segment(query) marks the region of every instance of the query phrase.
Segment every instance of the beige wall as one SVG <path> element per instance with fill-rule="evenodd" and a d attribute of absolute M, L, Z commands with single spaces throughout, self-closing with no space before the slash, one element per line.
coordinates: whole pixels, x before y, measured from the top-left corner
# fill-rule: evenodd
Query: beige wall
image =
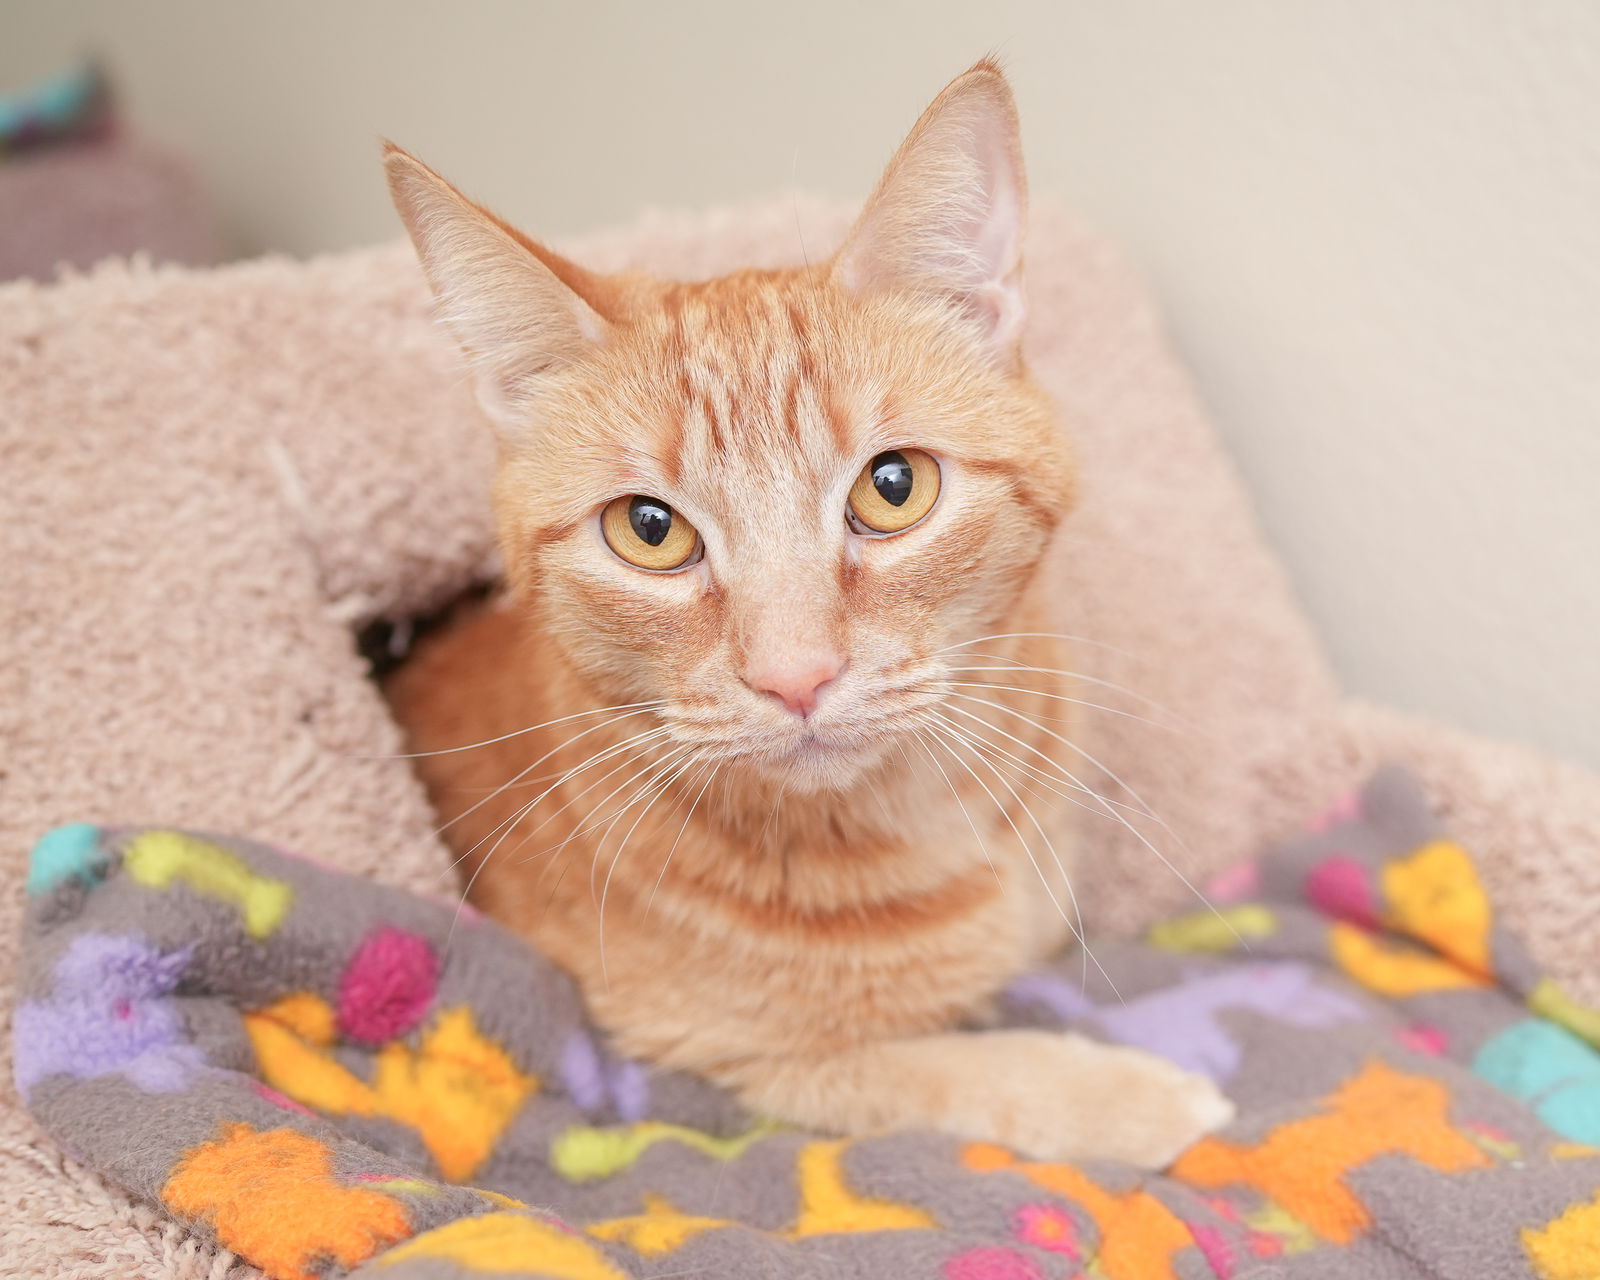
<path fill-rule="evenodd" d="M 1144 267 L 1347 683 L 1361 693 L 1600 762 L 1600 5 L 1586 0 L 1075 0 L 1053 3 L 660 3 L 314 2 L 14 3 L 0 9 L 0 80 L 13 82 L 89 46 L 108 52 L 140 120 L 199 156 L 243 251 L 336 249 L 393 234 L 374 164 L 374 137 L 389 134 L 534 230 L 558 234 L 625 217 L 641 205 L 721 202 L 791 184 L 857 196 L 927 97 L 980 52 L 998 49 L 1015 74 L 1035 188 L 1068 195 L 1127 245 Z"/>

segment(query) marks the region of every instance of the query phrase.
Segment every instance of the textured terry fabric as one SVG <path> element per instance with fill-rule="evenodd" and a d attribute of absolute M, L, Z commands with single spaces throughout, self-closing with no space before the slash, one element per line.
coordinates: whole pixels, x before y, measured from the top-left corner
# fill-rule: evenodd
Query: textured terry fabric
<path fill-rule="evenodd" d="M 353 625 L 431 608 L 490 571 L 489 434 L 473 413 L 459 359 L 427 317 L 425 291 L 408 247 L 398 245 L 300 263 L 269 259 L 203 272 L 110 264 L 52 286 L 0 286 L 0 743 L 0 972 L 11 971 L 28 849 L 41 831 L 65 822 L 159 820 L 316 849 L 341 868 L 420 893 L 453 893 L 450 862 L 404 761 L 380 759 L 400 742 L 349 641 Z M 1146 301 L 1115 252 L 1058 212 L 1042 211 L 1029 237 L 1030 365 L 1061 407 L 1084 464 L 1083 495 L 1052 566 L 1063 630 L 1100 642 L 1064 652 L 1062 664 L 1139 690 L 1198 731 L 1170 732 L 1124 716 L 1085 711 L 1083 779 L 1109 788 L 1102 764 L 1131 785 L 1183 840 L 1151 832 L 1175 865 L 1196 880 L 1291 825 L 1333 786 L 1354 786 L 1381 757 L 1410 762 L 1455 832 L 1478 853 L 1489 890 L 1543 966 L 1592 1003 L 1600 993 L 1600 782 L 1582 770 L 1342 700 Z M 0 1077 L 0 1255 L 25 1274 L 220 1278 L 230 1261 L 57 1153 L 16 1104 Z M 597 269 L 635 265 L 683 277 L 817 256 L 841 234 L 847 210 L 785 198 L 746 210 L 661 218 L 563 247 Z M 1117 825 L 1084 818 L 1079 881 L 1092 925 L 1125 936 L 1184 898 L 1180 881 Z M 1158 719 L 1164 714 L 1098 685 L 1094 699 Z"/>
<path fill-rule="evenodd" d="M 1299 840 L 1221 874 L 1209 887 L 1216 906 L 1157 923 L 1140 942 L 1105 946 L 1095 970 L 1075 956 L 1015 979 L 1001 996 L 1000 1025 L 1064 1027 L 1159 1054 L 1214 1079 L 1240 1106 L 1238 1121 L 1190 1148 L 1161 1176 L 1114 1166 L 1032 1162 L 994 1145 L 917 1133 L 836 1140 L 779 1128 L 699 1080 L 654 1073 L 609 1053 L 562 974 L 497 925 L 243 841 L 162 829 L 64 826 L 34 848 L 14 1044 L 16 1083 L 40 1123 L 79 1160 L 283 1280 L 361 1273 L 419 1280 L 490 1272 L 555 1280 L 680 1276 L 1036 1280 L 1093 1274 L 1109 1280 L 1227 1280 L 1260 1272 L 1286 1277 L 1571 1280 L 1600 1273 L 1600 1021 L 1539 970 L 1498 920 L 1469 853 L 1437 825 L 1411 778 L 1393 769 L 1332 805 Z"/>

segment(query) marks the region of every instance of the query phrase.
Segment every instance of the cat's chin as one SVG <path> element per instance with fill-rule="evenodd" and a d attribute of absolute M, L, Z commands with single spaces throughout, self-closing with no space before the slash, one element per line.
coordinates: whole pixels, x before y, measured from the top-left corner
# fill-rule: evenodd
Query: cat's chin
<path fill-rule="evenodd" d="M 888 752 L 887 741 L 830 741 L 808 735 L 787 748 L 749 757 L 746 764 L 771 781 L 780 783 L 788 794 L 812 794 L 848 791 L 884 761 Z"/>

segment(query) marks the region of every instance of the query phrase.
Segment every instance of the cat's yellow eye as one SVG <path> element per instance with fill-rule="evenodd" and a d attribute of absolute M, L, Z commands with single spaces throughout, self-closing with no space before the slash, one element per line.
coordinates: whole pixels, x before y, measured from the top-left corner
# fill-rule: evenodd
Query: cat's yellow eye
<path fill-rule="evenodd" d="M 851 489 L 848 500 L 852 518 L 867 530 L 882 534 L 898 533 L 920 521 L 933 506 L 939 495 L 941 479 L 939 465 L 931 455 L 915 448 L 882 452 L 875 456 L 861 472 Z"/>
<path fill-rule="evenodd" d="M 602 531 L 611 550 L 628 563 L 645 570 L 664 572 L 684 567 L 699 552 L 700 540 L 693 526 L 665 502 L 643 495 L 628 495 L 614 500 L 605 507 L 601 519 Z"/>

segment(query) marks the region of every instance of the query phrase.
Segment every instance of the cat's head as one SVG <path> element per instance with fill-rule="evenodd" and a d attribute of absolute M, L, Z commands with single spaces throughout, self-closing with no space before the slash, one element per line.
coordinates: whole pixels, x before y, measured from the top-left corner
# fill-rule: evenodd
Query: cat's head
<path fill-rule="evenodd" d="M 1020 364 L 1025 189 L 1013 99 L 1000 70 L 984 61 L 946 87 L 903 143 L 839 251 L 827 262 L 793 270 L 744 272 L 694 285 L 591 273 L 545 249 L 468 200 L 412 157 L 392 146 L 385 157 L 392 191 L 447 324 L 471 360 L 479 397 L 501 443 L 495 507 L 507 574 L 605 702 L 656 702 L 674 740 L 743 761 L 796 790 L 844 787 L 928 724 L 958 643 L 1022 629 L 1013 616 L 1070 498 L 1072 467 L 1047 402 Z"/>

